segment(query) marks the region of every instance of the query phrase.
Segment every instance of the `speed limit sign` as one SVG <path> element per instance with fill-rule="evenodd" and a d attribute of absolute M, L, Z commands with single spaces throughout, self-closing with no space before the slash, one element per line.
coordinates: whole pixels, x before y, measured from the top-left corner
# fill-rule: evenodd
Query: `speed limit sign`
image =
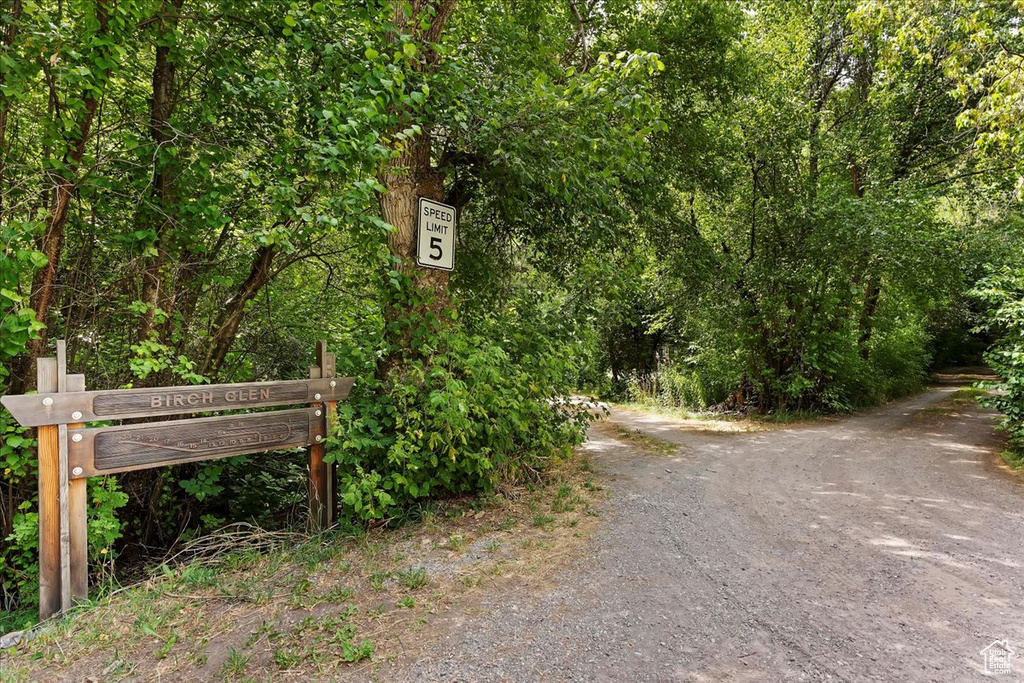
<path fill-rule="evenodd" d="M 418 231 L 417 262 L 418 266 L 451 271 L 454 267 L 456 208 L 421 197 L 418 204 L 418 216 L 417 223 Z"/>

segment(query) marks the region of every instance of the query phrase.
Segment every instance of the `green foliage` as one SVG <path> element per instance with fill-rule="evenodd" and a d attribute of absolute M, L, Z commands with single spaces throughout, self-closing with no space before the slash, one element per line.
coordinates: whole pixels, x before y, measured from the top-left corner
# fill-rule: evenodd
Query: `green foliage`
<path fill-rule="evenodd" d="M 1000 378 L 989 387 L 996 392 L 982 401 L 1003 413 L 1002 427 L 1010 436 L 1011 445 L 1019 451 L 1024 450 L 1024 269 L 1005 268 L 980 281 L 973 293 L 986 305 L 987 310 L 981 328 L 995 334 L 997 341 L 986 355 L 986 360 Z"/>
<path fill-rule="evenodd" d="M 522 323 L 544 314 L 524 308 L 495 314 L 479 323 L 476 334 L 454 319 L 454 309 L 435 310 L 405 277 L 395 274 L 393 295 L 411 303 L 406 316 L 389 321 L 402 343 L 396 351 L 395 371 L 383 380 L 368 378 L 358 382 L 348 400 L 340 405 L 336 433 L 329 443 L 328 458 L 340 466 L 339 498 L 345 510 L 360 519 L 380 519 L 422 498 L 492 490 L 503 479 L 514 479 L 544 468 L 552 458 L 564 455 L 582 440 L 590 415 L 559 399 L 568 393 L 574 369 L 570 344 L 560 344 L 552 332 L 559 324 L 553 320 Z"/>
<path fill-rule="evenodd" d="M 1020 167 L 1020 2 L 970 2 L 939 8 L 906 0 L 842 0 L 833 3 L 709 0 L 579 3 L 506 0 L 459 1 L 443 29 L 433 33 L 437 4 L 365 3 L 139 1 L 88 3 L 18 2 L 0 17 L 0 392 L 31 389 L 30 346 L 43 334 L 68 339 L 70 366 L 95 389 L 306 377 L 314 341 L 326 337 L 342 374 L 359 380 L 338 419 L 328 456 L 340 465 L 342 504 L 351 523 L 392 518 L 435 497 L 494 490 L 504 480 L 527 478 L 583 439 L 588 417 L 560 398 L 582 388 L 670 405 L 790 411 L 843 411 L 915 391 L 933 362 L 954 362 L 999 336 L 992 358 L 1007 384 L 1016 374 L 1011 280 L 986 280 L 975 300 L 965 294 L 991 265 L 1020 267 L 1022 220 L 1010 199 Z M 157 549 L 234 519 L 254 519 L 268 528 L 293 522 L 305 499 L 303 455 L 294 452 L 137 472 L 90 484 L 90 555 L 107 560 L 126 542 Z M 0 411 L 0 571 L 5 609 L 33 604 L 36 476 L 33 437 Z M 458 208 L 458 264 L 449 281 L 414 271 L 399 242 L 412 228 L 382 208 L 390 198 L 437 194 Z M 980 336 L 967 337 L 980 308 L 990 316 Z M 1013 389 L 999 397 L 1015 430 Z M 353 640 L 343 656 L 368 656 Z M 423 167 L 398 168 L 408 156 Z"/>
<path fill-rule="evenodd" d="M 1009 238 L 1013 210 L 994 211 L 986 198 L 1006 195 L 1005 181 L 974 172 L 958 104 L 950 94 L 956 81 L 931 52 L 943 54 L 953 33 L 950 26 L 888 35 L 890 11 L 906 9 L 902 3 L 847 2 L 818 4 L 755 2 L 745 21 L 708 2 L 686 18 L 637 23 L 630 29 L 645 40 L 673 41 L 678 21 L 729 34 L 738 24 L 745 27 L 739 54 L 721 50 L 706 36 L 697 45 L 735 81 L 707 81 L 688 64 L 678 78 L 672 52 L 663 56 L 669 78 L 658 82 L 658 109 L 671 122 L 709 104 L 707 97 L 732 92 L 740 97 L 709 108 L 701 126 L 718 141 L 710 150 L 675 126 L 651 139 L 665 192 L 635 211 L 635 239 L 617 249 L 604 269 L 590 264 L 573 285 L 596 297 L 598 342 L 592 346 L 590 380 L 610 395 L 699 409 L 755 407 L 763 411 L 840 411 L 873 404 L 919 389 L 937 351 L 947 363 L 964 360 L 936 341 L 965 335 L 973 314 L 965 294 L 986 262 L 1007 262 L 1020 242 Z M 704 174 L 686 155 L 717 159 L 717 170 Z"/>
<path fill-rule="evenodd" d="M 385 518 L 392 510 L 422 498 L 478 491 L 489 492 L 504 477 L 516 477 L 544 467 L 551 457 L 562 455 L 581 440 L 587 420 L 572 410 L 549 402 L 564 391 L 564 379 L 556 375 L 567 368 L 554 350 L 528 360 L 543 367 L 543 374 L 534 374 L 511 361 L 511 354 L 522 352 L 523 346 L 508 349 L 454 327 L 438 330 L 431 359 L 410 363 L 403 377 L 361 382 L 340 409 L 337 436 L 330 441 L 330 456 L 342 470 L 338 494 L 345 509 L 363 519 Z"/>
<path fill-rule="evenodd" d="M 38 604 L 38 514 L 35 510 L 34 500 L 25 500 L 13 517 L 12 524 L 13 531 L 7 539 L 0 557 L 0 567 L 4 581 L 4 601 L 10 605 L 21 605 L 23 609 Z M 88 555 L 90 563 L 105 564 L 112 563 L 116 556 L 115 544 L 121 538 L 123 524 L 118 517 L 118 510 L 127 503 L 128 497 L 118 486 L 115 478 L 111 477 L 89 479 L 87 516 L 88 532 Z"/>
<path fill-rule="evenodd" d="M 201 502 L 208 497 L 215 497 L 225 489 L 219 482 L 221 475 L 225 468 L 225 462 L 218 461 L 201 466 L 195 477 L 179 480 L 178 484 L 187 492 Z"/>

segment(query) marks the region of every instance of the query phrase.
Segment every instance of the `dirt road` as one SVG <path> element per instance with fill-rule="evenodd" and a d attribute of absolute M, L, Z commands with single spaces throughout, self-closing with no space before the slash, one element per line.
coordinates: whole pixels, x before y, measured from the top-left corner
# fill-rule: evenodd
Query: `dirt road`
<path fill-rule="evenodd" d="M 956 388 L 941 387 L 861 416 L 756 433 L 714 433 L 686 430 L 668 418 L 621 412 L 611 418 L 616 425 L 680 445 L 676 455 L 656 455 L 632 441 L 622 441 L 613 424 L 594 427 L 588 447 L 611 492 L 606 519 L 591 551 L 546 594 L 516 593 L 493 596 L 481 612 L 438 627 L 445 634 L 430 655 L 397 668 L 398 679 L 460 681 L 983 681 L 981 649 L 1003 637 L 1020 653 L 1013 672 L 994 680 L 1024 680 L 1024 485 L 993 464 L 998 441 L 992 434 L 992 415 L 973 408 L 951 413 L 934 408 Z"/>

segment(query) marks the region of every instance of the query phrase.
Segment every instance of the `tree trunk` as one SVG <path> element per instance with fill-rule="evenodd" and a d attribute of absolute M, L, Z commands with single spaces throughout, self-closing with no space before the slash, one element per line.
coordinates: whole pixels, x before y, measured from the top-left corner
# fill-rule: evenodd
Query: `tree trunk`
<path fill-rule="evenodd" d="M 397 269 L 408 277 L 425 303 L 416 305 L 422 310 L 413 310 L 406 300 L 387 301 L 384 314 L 386 324 L 411 313 L 440 312 L 449 305 L 448 294 L 449 273 L 441 270 L 420 268 L 416 264 L 418 199 L 423 197 L 437 201 L 444 201 L 444 175 L 432 165 L 432 141 L 430 125 L 423 125 L 421 134 L 411 140 L 400 156 L 390 159 L 380 176 L 380 182 L 385 188 L 379 199 L 382 219 L 396 228 L 387 238 L 390 253 L 398 260 Z M 421 0 L 412 4 L 410 14 L 400 5 L 396 6 L 396 27 L 403 33 L 411 33 L 415 42 L 420 45 L 422 57 L 413 67 L 424 73 L 431 73 L 436 69 L 438 56 L 432 46 L 438 42 L 455 5 L 455 0 Z M 390 352 L 378 364 L 376 376 L 382 380 L 400 363 L 409 346 L 408 327 L 402 327 L 405 332 L 397 333 L 392 325 L 385 325 L 385 342 Z M 430 24 L 425 26 L 419 20 L 429 10 Z"/>
<path fill-rule="evenodd" d="M 879 304 L 882 290 L 879 276 L 875 273 L 870 273 L 868 280 L 864 304 L 861 315 L 860 324 L 861 335 L 858 341 L 862 358 L 867 359 L 870 354 L 868 345 L 873 335 L 873 319 Z"/>
<path fill-rule="evenodd" d="M 448 272 L 436 269 L 423 269 L 416 266 L 418 198 L 423 197 L 440 202 L 444 200 L 443 174 L 432 167 L 430 162 L 431 140 L 429 132 L 424 131 L 411 145 L 406 153 L 390 161 L 381 178 L 382 184 L 388 189 L 380 198 L 381 217 L 396 229 L 390 233 L 387 238 L 389 250 L 400 259 L 399 267 L 407 274 L 413 277 L 418 285 L 432 290 L 442 297 L 447 293 Z"/>
<path fill-rule="evenodd" d="M 173 227 L 174 194 L 173 189 L 175 168 L 165 151 L 172 143 L 174 132 L 170 122 L 176 105 L 175 82 L 177 65 L 172 58 L 170 45 L 158 44 L 155 49 L 149 131 L 154 144 L 153 163 L 153 174 L 150 195 L 151 209 L 139 211 L 143 223 L 152 221 L 155 226 L 156 238 L 154 245 L 156 253 L 148 258 L 143 271 L 141 300 L 147 307 L 139 335 L 139 339 L 146 339 L 153 332 L 156 309 L 161 309 L 169 315 L 172 304 L 170 274 L 173 265 L 168 263 L 167 242 Z M 174 16 L 180 13 L 183 0 L 170 0 Z M 167 33 L 174 32 L 179 20 L 170 17 Z"/>
<path fill-rule="evenodd" d="M 247 304 L 273 277 L 272 265 L 278 252 L 275 246 L 261 246 L 255 254 L 249 275 L 235 294 L 225 304 L 217 318 L 202 368 L 202 374 L 215 378 L 235 339 Z"/>

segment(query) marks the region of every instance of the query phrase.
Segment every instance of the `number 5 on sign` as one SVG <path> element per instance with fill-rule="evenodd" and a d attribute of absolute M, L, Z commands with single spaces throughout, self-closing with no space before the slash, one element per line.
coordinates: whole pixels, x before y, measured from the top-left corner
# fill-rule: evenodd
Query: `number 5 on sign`
<path fill-rule="evenodd" d="M 419 198 L 417 225 L 418 232 L 417 264 L 422 267 L 451 271 L 454 267 L 456 208 L 424 198 Z"/>

